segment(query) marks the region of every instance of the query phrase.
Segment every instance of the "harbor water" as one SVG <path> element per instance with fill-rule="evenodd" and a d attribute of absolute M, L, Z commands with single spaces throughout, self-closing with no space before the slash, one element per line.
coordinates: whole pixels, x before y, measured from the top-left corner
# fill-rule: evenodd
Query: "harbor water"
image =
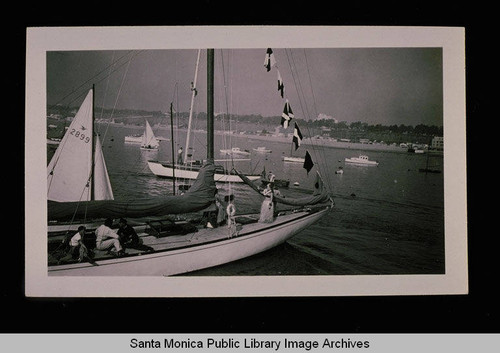
<path fill-rule="evenodd" d="M 278 179 L 290 180 L 290 187 L 280 189 L 281 194 L 287 197 L 300 196 L 311 191 L 317 170 L 331 190 L 336 207 L 317 223 L 297 234 L 282 245 L 260 254 L 227 264 L 190 273 L 186 276 L 337 275 L 360 275 L 443 274 L 445 270 L 444 229 L 444 173 L 425 173 L 418 170 L 428 165 L 443 171 L 443 157 L 386 150 L 362 150 L 356 145 L 352 148 L 335 148 L 322 146 L 321 141 L 302 145 L 295 151 L 290 144 L 267 139 L 253 139 L 247 136 L 217 134 L 215 138 L 215 159 L 229 158 L 218 153 L 220 149 L 234 147 L 250 151 L 250 156 L 234 156 L 251 160 L 226 162 L 226 166 L 247 173 L 260 174 L 263 170 L 272 171 Z M 130 199 L 172 194 L 173 181 L 156 177 L 148 168 L 147 160 L 171 161 L 172 157 L 171 129 L 154 128 L 157 137 L 163 137 L 158 151 L 144 151 L 136 144 L 124 143 L 124 136 L 142 133 L 141 127 L 127 127 L 119 125 L 99 125 L 102 144 L 115 199 Z M 235 194 L 237 213 L 259 212 L 262 197 L 244 184 L 218 184 L 222 194 Z M 188 152 L 196 159 L 206 158 L 205 134 L 194 132 Z M 299 164 L 282 162 L 282 156 L 304 157 L 307 149 L 316 165 L 309 173 Z M 379 166 L 358 166 L 346 164 L 344 158 L 356 157 L 361 154 L 368 155 L 369 159 L 379 161 Z M 179 131 L 174 134 L 174 150 L 185 144 L 185 132 Z M 265 146 L 272 153 L 258 153 L 252 149 Z M 340 167 L 344 170 L 342 174 L 335 173 Z"/>

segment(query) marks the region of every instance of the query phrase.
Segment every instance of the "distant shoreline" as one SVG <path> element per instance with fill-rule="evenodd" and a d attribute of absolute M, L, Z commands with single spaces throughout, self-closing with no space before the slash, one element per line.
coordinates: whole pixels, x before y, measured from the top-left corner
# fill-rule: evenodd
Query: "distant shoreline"
<path fill-rule="evenodd" d="M 408 153 L 406 148 L 398 146 L 374 143 L 376 144 L 337 141 L 330 139 L 320 138 L 318 139 L 304 138 L 301 143 L 306 146 L 324 147 L 342 149 L 373 151 L 378 151 L 400 153 Z M 275 136 L 251 134 L 229 134 L 234 138 L 244 138 L 252 140 L 255 140 L 277 142 L 287 144 L 291 144 L 291 138 L 283 136 Z M 143 127 L 135 125 L 130 125 L 116 124 L 110 123 L 114 126 L 126 128 L 143 129 Z M 434 150 L 426 151 L 426 152 L 435 155 L 443 155 L 443 151 Z M 217 129 L 214 133 L 217 135 L 223 135 L 226 133 Z M 205 133 L 205 131 L 198 130 L 194 130 L 193 133 L 197 134 L 201 133 Z M 155 127 L 152 129 L 168 129 L 168 127 L 160 126 L 162 127 Z M 186 132 L 188 130 L 184 128 L 179 128 L 178 131 Z"/>

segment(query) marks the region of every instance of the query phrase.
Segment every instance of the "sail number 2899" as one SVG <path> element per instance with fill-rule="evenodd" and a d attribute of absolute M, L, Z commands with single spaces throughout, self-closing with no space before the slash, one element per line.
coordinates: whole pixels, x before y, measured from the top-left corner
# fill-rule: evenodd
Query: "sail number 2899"
<path fill-rule="evenodd" d="M 90 141 L 90 136 L 86 136 L 84 133 L 79 130 L 77 130 L 73 128 L 72 130 L 71 128 L 70 134 L 78 138 L 86 143 L 89 143 Z"/>

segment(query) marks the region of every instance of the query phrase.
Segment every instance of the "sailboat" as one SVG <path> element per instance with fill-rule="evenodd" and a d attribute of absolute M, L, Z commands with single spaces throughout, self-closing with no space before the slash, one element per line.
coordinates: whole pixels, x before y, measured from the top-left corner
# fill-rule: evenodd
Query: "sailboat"
<path fill-rule="evenodd" d="M 168 161 L 148 160 L 148 167 L 152 173 L 161 178 L 188 180 L 195 180 L 198 176 L 200 167 L 203 165 L 203 161 L 197 160 L 187 160 L 190 141 L 194 102 L 197 94 L 197 80 L 199 63 L 201 50 L 198 50 L 194 79 L 191 88 L 191 100 L 186 138 L 185 153 L 184 158 L 182 163 L 177 163 L 174 161 Z M 214 177 L 216 182 L 221 183 L 242 183 L 241 178 L 233 172 L 227 170 L 221 166 L 217 165 Z M 251 175 L 247 174 L 246 176 L 251 180 L 258 180 L 261 175 Z M 213 162 L 224 162 L 228 159 L 217 159 Z M 248 160 L 250 159 L 238 159 L 239 161 Z M 246 155 L 250 155 L 249 151 Z"/>
<path fill-rule="evenodd" d="M 174 195 L 130 201 L 113 200 L 108 177 L 108 194 L 91 187 L 99 179 L 106 179 L 107 173 L 103 159 L 100 166 L 89 161 L 97 160 L 96 156 L 101 155 L 98 136 L 93 131 L 93 115 L 91 105 L 93 89 L 88 95 L 60 146 L 49 165 L 48 217 L 49 221 L 49 255 L 52 244 L 59 244 L 63 225 L 68 231 L 85 222 L 88 230 L 84 240 L 92 249 L 93 235 L 92 221 L 107 218 L 127 217 L 144 244 L 153 249 L 147 251 L 126 248 L 125 256 L 118 257 L 96 250 L 92 262 L 72 261 L 60 264 L 49 257 L 48 273 L 52 276 L 171 276 L 219 265 L 257 254 L 277 246 L 325 216 L 333 208 L 333 201 L 320 176 L 316 174 L 315 188 L 312 195 L 296 199 L 276 196 L 276 201 L 288 205 L 295 206 L 293 210 L 282 211 L 268 222 L 259 222 L 259 214 L 236 214 L 236 200 L 228 198 L 226 210 L 226 223 L 217 227 L 205 227 L 186 221 L 175 222 L 169 215 L 182 214 L 205 210 L 214 203 L 216 198 L 214 154 L 214 122 L 213 103 L 214 49 L 207 49 L 207 162 L 201 167 L 194 183 L 184 195 Z M 85 154 L 79 153 L 81 160 L 69 164 L 69 171 L 65 174 L 66 164 L 82 143 L 92 147 Z M 58 190 L 59 198 L 52 195 L 53 182 L 60 178 L 59 173 L 66 175 L 69 187 L 62 185 Z M 258 194 L 263 195 L 262 191 L 242 173 L 233 171 Z M 75 174 L 71 167 L 80 163 L 86 165 L 91 170 L 80 170 Z M 72 187 L 78 191 L 69 196 Z M 65 146 L 70 148 L 69 153 L 62 150 Z M 85 125 L 79 125 L 85 119 Z"/>
<path fill-rule="evenodd" d="M 141 150 L 158 150 L 159 146 L 159 142 L 154 133 L 148 121 L 146 119 L 146 126 L 145 131 L 142 137 L 141 144 Z"/>

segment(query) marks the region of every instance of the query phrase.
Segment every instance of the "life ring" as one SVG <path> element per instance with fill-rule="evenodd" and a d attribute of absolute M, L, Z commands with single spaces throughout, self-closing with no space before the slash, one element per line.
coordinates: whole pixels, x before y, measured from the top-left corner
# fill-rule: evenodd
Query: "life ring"
<path fill-rule="evenodd" d="M 234 216 L 236 212 L 236 208 L 235 208 L 234 204 L 230 203 L 230 205 L 229 203 L 226 209 L 227 214 L 232 217 Z"/>

